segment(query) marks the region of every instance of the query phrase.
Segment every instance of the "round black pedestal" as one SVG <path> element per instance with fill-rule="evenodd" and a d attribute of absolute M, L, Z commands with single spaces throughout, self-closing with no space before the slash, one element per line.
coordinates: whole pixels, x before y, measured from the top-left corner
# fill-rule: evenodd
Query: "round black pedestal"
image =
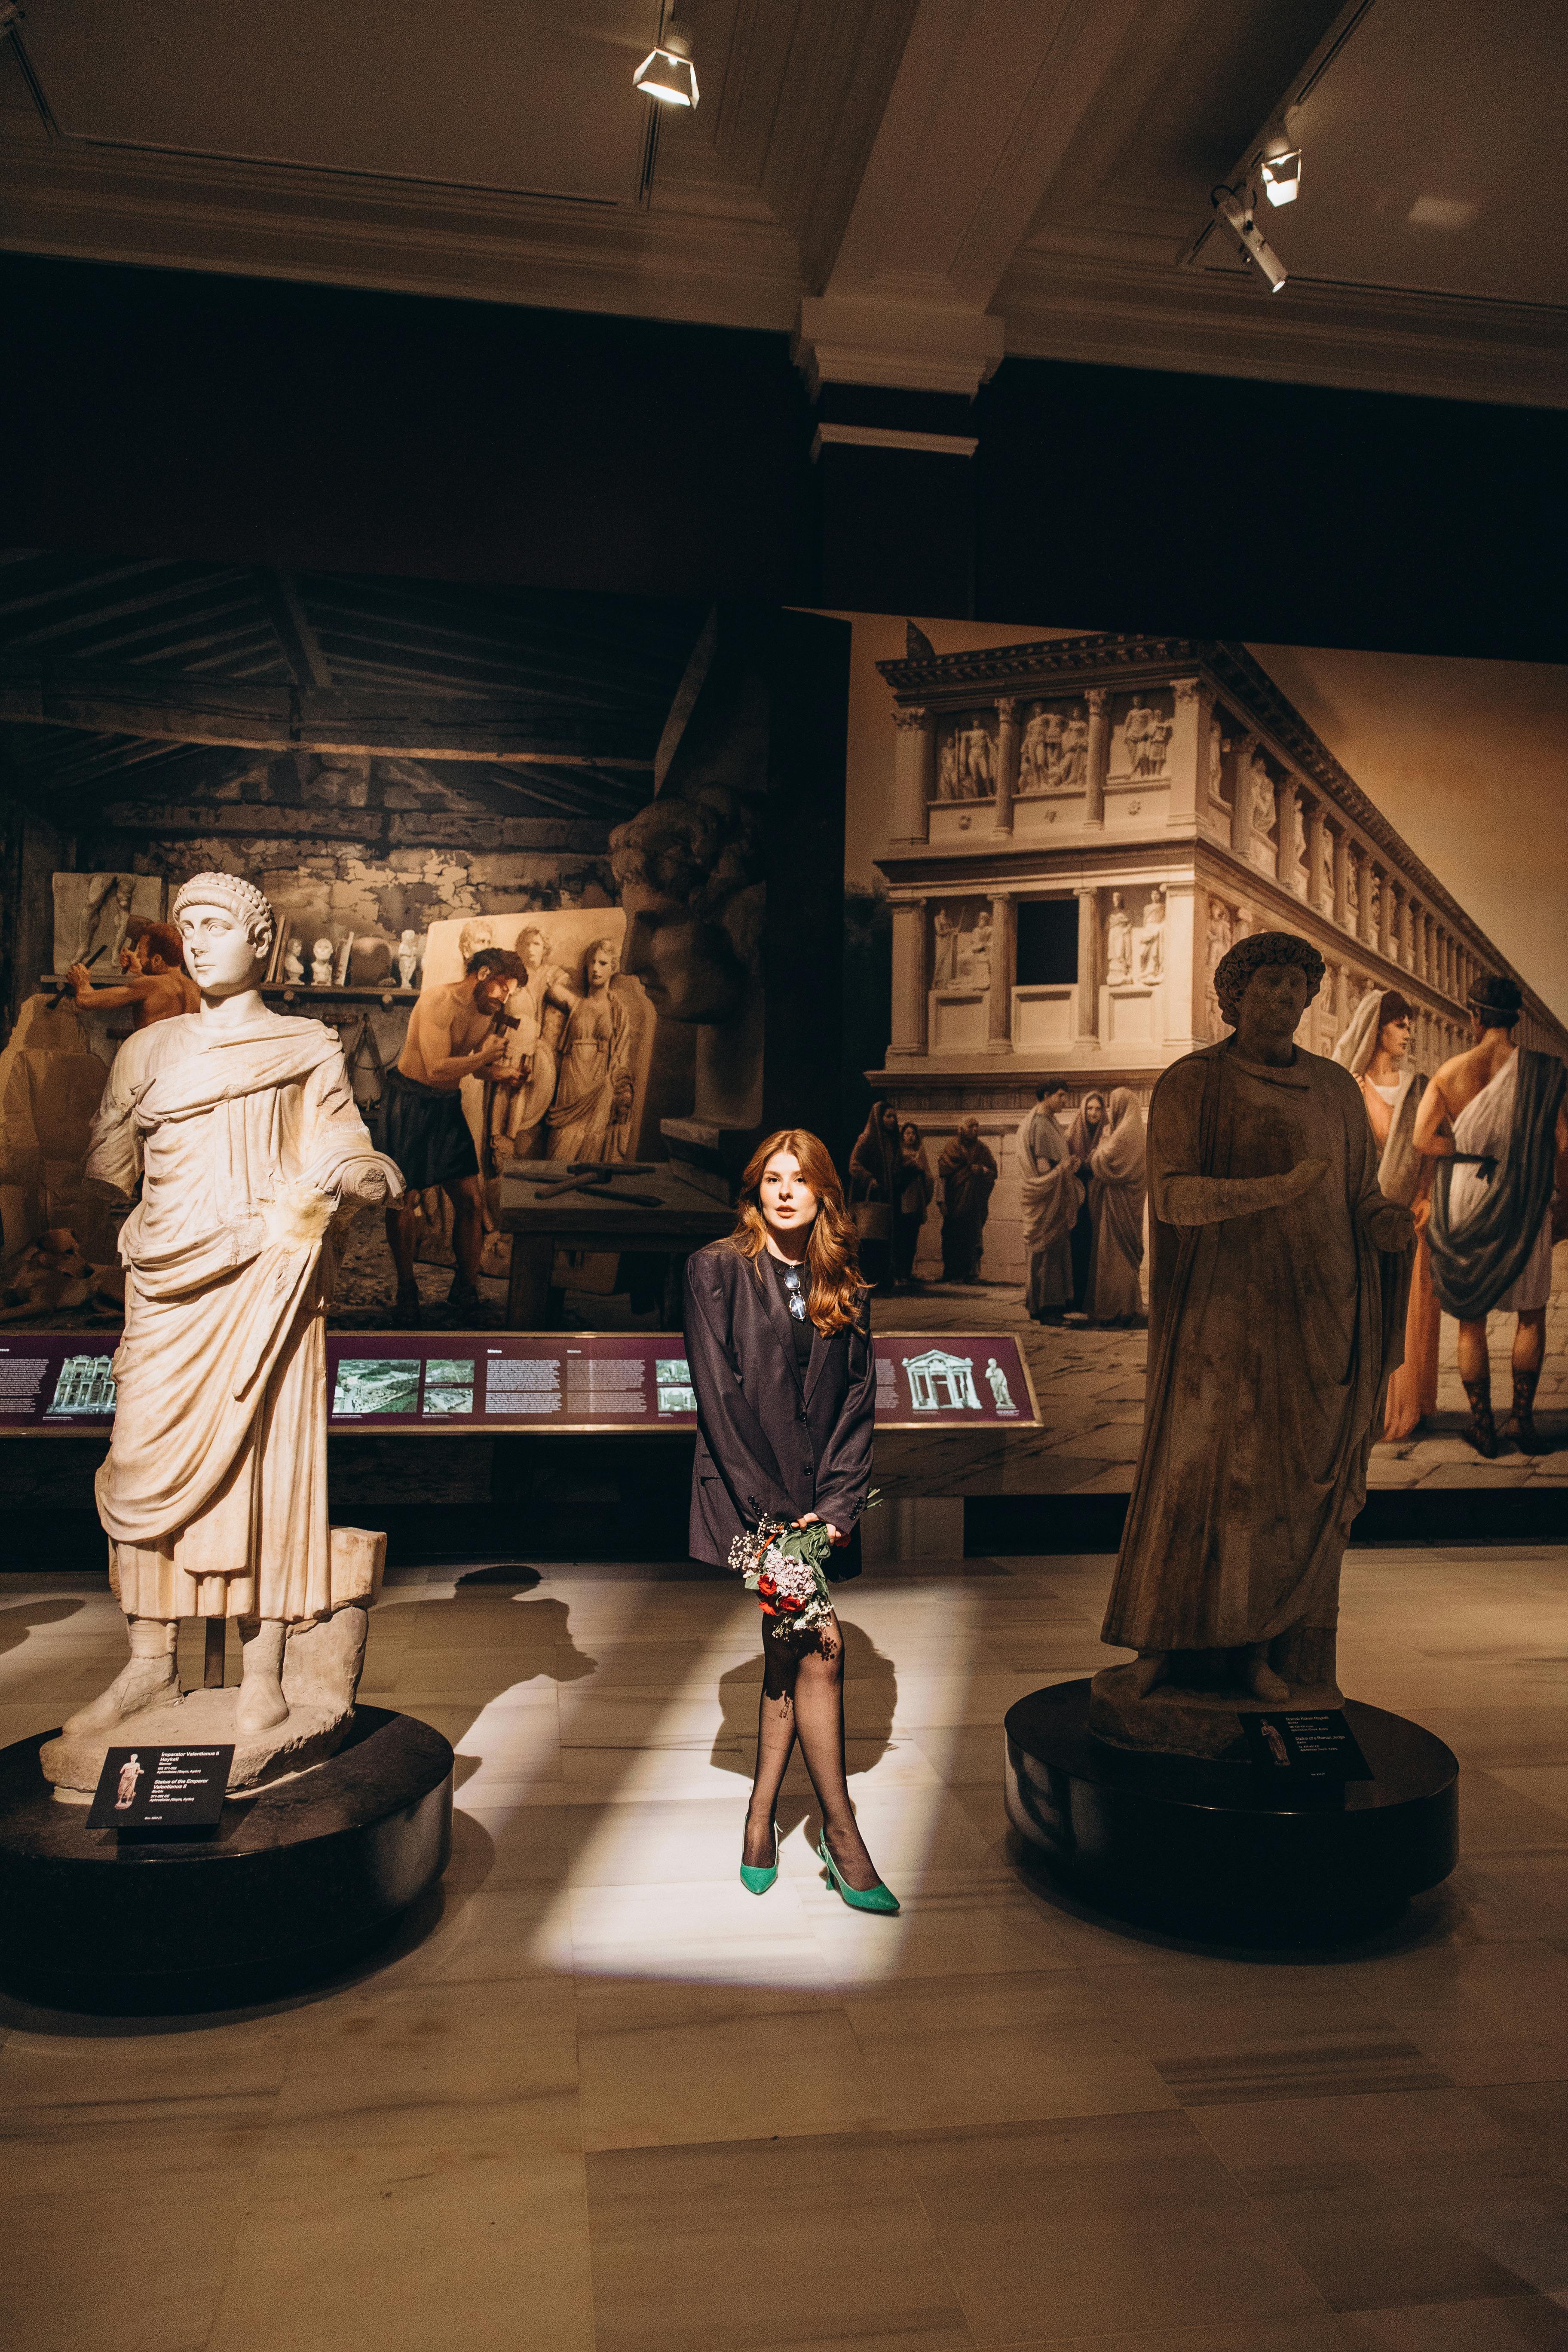
<path fill-rule="evenodd" d="M 1130 1751 L 1101 1741 L 1088 1732 L 1089 1683 L 1087 1677 L 1037 1691 L 1016 1703 L 1006 1715 L 1006 1811 L 1015 1827 L 1065 1874 L 1115 1908 L 1183 1927 L 1313 1940 L 1367 1928 L 1397 1915 L 1411 1895 L 1445 1879 L 1458 1860 L 1458 1762 L 1444 1742 L 1407 1720 L 1374 1707 L 1346 1701 L 1345 1717 L 1374 1778 L 1347 1782 L 1271 1780 L 1249 1761 L 1215 1761 Z"/>
<path fill-rule="evenodd" d="M 211 1835 L 134 1842 L 89 1829 L 87 1808 L 57 1802 L 37 1760 L 47 1734 L 0 1749 L 0 1985 L 46 2005 L 129 2014 L 216 2008 L 260 1999 L 325 1976 L 370 1949 L 443 1872 L 450 1853 L 453 1749 L 437 1731 L 408 1717 L 362 1705 L 343 1748 L 299 1779 L 228 1803 Z"/>

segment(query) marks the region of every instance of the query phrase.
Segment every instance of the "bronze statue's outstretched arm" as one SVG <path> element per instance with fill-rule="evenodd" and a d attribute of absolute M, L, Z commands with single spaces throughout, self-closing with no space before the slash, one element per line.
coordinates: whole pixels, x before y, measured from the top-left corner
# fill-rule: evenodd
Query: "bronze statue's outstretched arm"
<path fill-rule="evenodd" d="M 1329 1166 L 1321 1158 L 1303 1160 L 1286 1173 L 1253 1178 L 1170 1174 L 1161 1186 L 1160 1213 L 1165 1221 L 1180 1227 L 1194 1227 L 1237 1219 L 1290 1205 L 1320 1183 Z"/>

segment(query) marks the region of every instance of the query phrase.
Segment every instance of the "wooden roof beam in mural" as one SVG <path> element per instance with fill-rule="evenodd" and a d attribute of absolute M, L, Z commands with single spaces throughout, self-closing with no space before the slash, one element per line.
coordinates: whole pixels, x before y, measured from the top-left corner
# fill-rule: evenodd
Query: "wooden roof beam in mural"
<path fill-rule="evenodd" d="M 652 757 L 590 746 L 585 730 L 541 728 L 537 703 L 500 696 L 346 695 L 336 691 L 200 680 L 184 674 L 166 678 L 148 668 L 71 670 L 12 659 L 0 661 L 0 720 L 78 728 L 90 732 L 220 745 L 265 751 L 307 751 L 350 755 L 399 755 L 417 758 L 652 772 Z"/>

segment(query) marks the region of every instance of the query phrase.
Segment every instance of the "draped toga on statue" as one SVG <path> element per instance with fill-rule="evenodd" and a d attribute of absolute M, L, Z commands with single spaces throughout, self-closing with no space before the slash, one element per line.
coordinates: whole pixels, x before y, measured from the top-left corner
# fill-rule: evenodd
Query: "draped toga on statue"
<path fill-rule="evenodd" d="M 1367 1454 L 1379 1428 L 1384 1377 L 1402 1353 L 1409 1256 L 1385 1257 L 1367 1237 L 1365 1215 L 1385 1205 L 1376 1181 L 1376 1153 L 1359 1087 L 1342 1067 L 1299 1049 L 1289 1067 L 1242 1061 L 1229 1042 L 1184 1057 L 1160 1078 L 1151 1106 L 1148 1141 L 1152 1246 L 1149 1381 L 1144 1434 L 1103 1637 L 1145 1653 L 1238 1648 L 1336 1623 L 1340 1564 L 1351 1525 L 1364 1498 Z M 1253 1179 L 1279 1179 L 1304 1159 L 1325 1160 L 1328 1172 L 1308 1193 L 1277 1206 Z"/>
<path fill-rule="evenodd" d="M 347 1082 L 340 1042 L 322 1024 L 260 1013 L 241 1029 L 216 1032 L 195 1014 L 172 1019 L 132 1035 L 117 1055 L 95 1123 L 87 1175 L 127 1195 L 142 1176 L 142 1196 L 121 1234 L 127 1282 L 124 1335 L 112 1364 L 118 1400 L 111 1446 L 96 1483 L 117 1595 L 130 1617 L 255 1616 L 300 1622 L 335 1605 L 327 1508 L 323 1244 L 345 1169 L 375 1156 Z"/>

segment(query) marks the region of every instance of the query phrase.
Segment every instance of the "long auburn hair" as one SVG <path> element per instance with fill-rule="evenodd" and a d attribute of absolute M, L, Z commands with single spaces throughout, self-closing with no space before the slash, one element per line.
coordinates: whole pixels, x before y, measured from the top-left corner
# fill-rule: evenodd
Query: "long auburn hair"
<path fill-rule="evenodd" d="M 809 1232 L 806 1256 L 812 1280 L 806 1307 L 812 1323 L 826 1336 L 854 1323 L 865 1287 L 858 1265 L 856 1235 L 840 1179 L 826 1145 L 810 1130 L 788 1129 L 776 1131 L 757 1147 L 742 1174 L 739 1196 L 739 1217 L 728 1244 L 751 1260 L 759 1281 L 763 1276 L 761 1259 L 767 1244 L 767 1227 L 760 1207 L 760 1185 L 769 1159 L 780 1151 L 795 1157 L 804 1181 L 818 1198 L 818 1211 Z"/>

